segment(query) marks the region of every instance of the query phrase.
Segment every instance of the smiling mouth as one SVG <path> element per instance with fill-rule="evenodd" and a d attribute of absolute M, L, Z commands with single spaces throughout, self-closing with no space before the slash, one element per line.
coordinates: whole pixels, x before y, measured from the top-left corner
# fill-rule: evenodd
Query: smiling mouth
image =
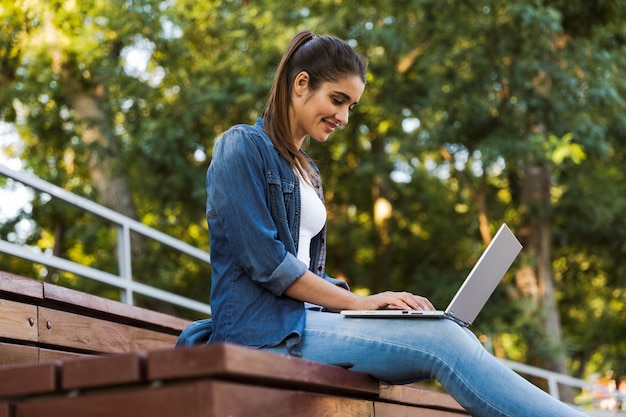
<path fill-rule="evenodd" d="M 340 126 L 338 123 L 334 123 L 329 121 L 326 119 L 324 119 L 324 122 L 327 127 L 327 129 L 331 132 L 335 130 L 336 128 Z"/>

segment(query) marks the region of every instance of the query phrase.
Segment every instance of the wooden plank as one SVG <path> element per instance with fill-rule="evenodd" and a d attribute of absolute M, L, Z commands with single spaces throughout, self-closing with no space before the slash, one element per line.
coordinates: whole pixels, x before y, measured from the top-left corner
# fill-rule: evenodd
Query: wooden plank
<path fill-rule="evenodd" d="M 9 403 L 5 402 L 0 402 L 0 417 L 11 417 L 12 415 L 11 410 L 11 406 Z"/>
<path fill-rule="evenodd" d="M 31 395 L 35 394 L 52 393 L 56 391 L 57 387 L 57 364 L 53 363 L 19 366 L 2 368 L 0 371 L 0 398 Z"/>
<path fill-rule="evenodd" d="M 104 315 L 113 315 L 122 318 L 127 321 L 130 319 L 142 323 L 152 325 L 172 334 L 177 336 L 191 321 L 169 315 L 114 301 L 95 296 L 74 290 L 47 283 L 44 283 L 43 292 L 45 300 L 92 311 L 96 317 L 103 318 Z"/>
<path fill-rule="evenodd" d="M 40 343 L 98 352 L 113 353 L 122 353 L 132 351 L 142 351 L 174 346 L 177 336 L 117 323 L 43 307 L 39 307 L 39 339 Z"/>
<path fill-rule="evenodd" d="M 11 294 L 15 296 L 20 296 L 38 299 L 43 299 L 43 282 L 26 278 L 13 274 L 4 271 L 0 271 L 0 292 Z"/>
<path fill-rule="evenodd" d="M 301 391 L 283 390 L 254 386 L 250 386 L 228 383 L 215 383 L 213 391 L 215 416 L 261 417 L 293 417 L 297 416 L 342 417 L 348 416 L 355 417 L 371 417 L 375 415 L 372 401 L 363 399 L 346 398 L 330 395 L 317 394 Z"/>
<path fill-rule="evenodd" d="M 460 417 L 463 415 L 468 415 L 465 413 L 460 413 L 452 411 L 442 410 L 396 404 L 380 402 L 374 402 L 375 416 L 378 417 Z"/>
<path fill-rule="evenodd" d="M 36 342 L 38 339 L 37 314 L 37 306 L 25 303 L 12 301 L 4 299 L 0 299 L 0 323 L 3 323 L 0 327 L 0 337 L 8 338 L 26 341 Z"/>
<path fill-rule="evenodd" d="M 340 417 L 348 416 L 359 417 L 372 417 L 374 413 L 372 401 L 351 399 L 294 391 L 250 386 L 214 381 L 190 381 L 190 382 L 154 388 L 146 387 L 136 387 L 117 391 L 107 390 L 96 392 L 91 392 L 87 395 L 75 397 L 59 397 L 17 404 L 15 417 L 82 417 L 135 417 L 139 416 L 162 417 L 222 417 L 226 416 L 249 417 L 295 417 L 299 416 Z"/>
<path fill-rule="evenodd" d="M 380 398 L 386 400 L 408 404 L 412 404 L 424 407 L 448 409 L 448 410 L 457 411 L 468 414 L 462 406 L 449 395 L 446 393 L 437 391 L 414 385 L 393 385 L 380 382 Z"/>
<path fill-rule="evenodd" d="M 161 417 L 214 417 L 210 405 L 210 391 L 206 392 L 197 388 L 196 383 L 156 388 L 142 387 L 128 388 L 121 390 L 109 390 L 92 392 L 88 395 L 72 397 L 56 397 L 45 400 L 19 403 L 15 406 L 15 417 L 136 417 L 140 416 Z"/>
<path fill-rule="evenodd" d="M 138 354 L 124 354 L 122 355 L 110 355 L 99 357 L 92 357 L 64 362 L 61 372 L 61 387 L 64 389 L 79 389 L 135 383 L 139 382 L 143 380 L 143 367 L 142 356 Z"/>
<path fill-rule="evenodd" d="M 57 350 L 51 349 L 39 348 L 39 363 L 51 362 L 58 361 L 64 361 L 77 359 L 87 357 L 92 357 L 92 354 L 86 354 L 71 352 L 63 350 Z M 64 349 L 61 346 L 60 349 Z"/>
<path fill-rule="evenodd" d="M 252 380 L 261 385 L 283 385 L 307 387 L 314 387 L 317 392 L 348 392 L 367 397 L 374 397 L 378 395 L 378 382 L 366 374 L 346 370 L 339 367 L 317 363 L 290 356 L 279 355 L 229 344 L 208 345 L 149 352 L 147 359 L 147 375 L 150 380 L 173 379 L 203 376 L 217 376 L 237 380 Z"/>
<path fill-rule="evenodd" d="M 12 365 L 30 364 L 34 364 L 38 363 L 39 357 L 39 349 L 34 346 L 29 346 L 7 343 L 0 343 L 0 367 Z M 2 368 L 0 368 L 1 373 Z"/>

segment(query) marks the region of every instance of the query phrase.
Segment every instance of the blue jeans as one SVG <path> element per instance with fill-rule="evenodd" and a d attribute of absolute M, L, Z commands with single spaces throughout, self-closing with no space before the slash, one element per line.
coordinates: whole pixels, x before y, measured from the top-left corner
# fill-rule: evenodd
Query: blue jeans
<path fill-rule="evenodd" d="M 448 393 L 475 417 L 540 417 L 580 417 L 585 415 L 549 395 L 512 371 L 486 351 L 471 331 L 448 319 L 367 319 L 345 318 L 339 314 L 308 311 L 304 336 L 302 342 L 302 357 L 309 360 L 332 364 L 354 364 L 351 369 L 369 374 L 378 379 L 397 384 L 402 384 L 433 378 L 440 382 Z M 263 349 L 276 353 L 287 354 L 285 344 Z"/>

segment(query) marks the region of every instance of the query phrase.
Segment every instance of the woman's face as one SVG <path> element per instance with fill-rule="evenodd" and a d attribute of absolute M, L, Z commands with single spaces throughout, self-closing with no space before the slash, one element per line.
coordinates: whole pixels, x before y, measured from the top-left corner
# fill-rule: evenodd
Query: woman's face
<path fill-rule="evenodd" d="M 348 123 L 349 113 L 358 102 L 364 90 L 365 85 L 359 76 L 350 76 L 339 81 L 323 83 L 317 91 L 311 91 L 309 87 L 309 75 L 305 72 L 301 72 L 294 81 L 290 119 L 292 137 L 299 148 L 307 135 L 319 142 L 325 142 L 335 129 Z"/>

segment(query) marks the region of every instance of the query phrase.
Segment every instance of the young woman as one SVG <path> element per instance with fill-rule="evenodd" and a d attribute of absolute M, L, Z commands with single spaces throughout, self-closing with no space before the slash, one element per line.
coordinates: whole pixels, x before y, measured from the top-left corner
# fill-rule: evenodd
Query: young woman
<path fill-rule="evenodd" d="M 485 350 L 471 332 L 450 320 L 423 320 L 411 322 L 391 319 L 347 319 L 333 311 L 344 309 L 434 309 L 427 298 L 405 292 L 386 292 L 364 297 L 350 292 L 345 283 L 328 277 L 324 272 L 326 220 L 320 176 L 316 166 L 301 148 L 306 137 L 324 143 L 334 130 L 348 123 L 349 113 L 357 104 L 364 90 L 366 66 L 361 58 L 345 41 L 304 31 L 296 35 L 289 45 L 279 65 L 262 118 L 253 125 L 237 125 L 228 130 L 216 142 L 207 176 L 207 201 L 206 214 L 209 226 L 212 264 L 212 333 L 209 342 L 229 342 L 331 364 L 350 363 L 353 369 L 393 383 L 407 383 L 435 377 L 448 392 L 474 416 L 564 416 L 583 416 L 579 412 L 554 399 L 507 368 Z M 194 343 L 188 332 L 182 334 L 178 345 Z"/>

